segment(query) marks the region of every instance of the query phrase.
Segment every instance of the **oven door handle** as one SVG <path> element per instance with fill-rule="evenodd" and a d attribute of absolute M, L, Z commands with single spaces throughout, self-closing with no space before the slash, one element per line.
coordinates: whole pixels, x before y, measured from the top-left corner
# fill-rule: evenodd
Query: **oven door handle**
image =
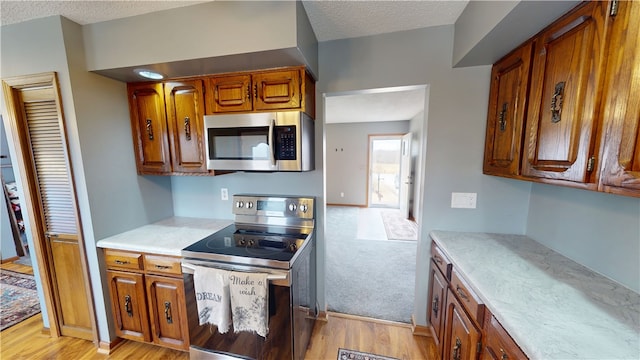
<path fill-rule="evenodd" d="M 192 264 L 182 263 L 182 272 L 186 274 L 193 274 L 195 270 L 195 268 Z M 283 274 L 282 275 L 276 274 L 268 274 L 266 279 L 270 281 L 275 280 L 285 280 L 287 279 L 287 275 Z"/>

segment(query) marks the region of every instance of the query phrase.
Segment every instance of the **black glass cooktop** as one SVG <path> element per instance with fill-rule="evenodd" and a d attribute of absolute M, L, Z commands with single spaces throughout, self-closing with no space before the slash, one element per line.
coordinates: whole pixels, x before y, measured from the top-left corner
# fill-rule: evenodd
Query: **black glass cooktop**
<path fill-rule="evenodd" d="M 263 231 L 254 229 L 243 228 L 233 224 L 183 249 L 181 254 L 186 257 L 207 257 L 207 254 L 216 254 L 218 259 L 227 256 L 224 260 L 234 262 L 236 257 L 290 262 L 297 250 L 301 247 L 308 235 L 297 232 L 291 233 L 285 230 L 271 227 Z"/>

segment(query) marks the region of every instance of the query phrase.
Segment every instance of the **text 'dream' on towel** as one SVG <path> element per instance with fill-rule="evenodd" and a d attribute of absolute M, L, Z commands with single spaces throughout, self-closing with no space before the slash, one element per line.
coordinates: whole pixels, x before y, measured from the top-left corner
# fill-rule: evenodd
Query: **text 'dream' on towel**
<path fill-rule="evenodd" d="M 196 266 L 193 274 L 195 292 L 200 325 L 210 324 L 217 326 L 219 333 L 225 334 L 229 329 L 231 322 L 229 287 L 229 271 L 206 267 Z"/>

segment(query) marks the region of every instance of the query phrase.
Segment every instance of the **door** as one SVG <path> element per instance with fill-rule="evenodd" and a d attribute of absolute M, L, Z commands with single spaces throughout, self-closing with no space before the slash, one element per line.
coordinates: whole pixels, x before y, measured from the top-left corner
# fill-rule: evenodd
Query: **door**
<path fill-rule="evenodd" d="M 145 275 L 147 295 L 147 300 L 151 322 L 151 326 L 153 342 L 163 346 L 169 347 L 181 350 L 187 350 L 189 346 L 184 287 L 183 278 L 171 278 L 164 276 Z"/>
<path fill-rule="evenodd" d="M 444 354 L 444 359 L 465 360 L 473 360 L 477 359 L 479 353 L 480 339 L 481 333 L 472 322 L 452 292 L 448 289 L 447 300 L 446 336 Z"/>
<path fill-rule="evenodd" d="M 213 109 L 211 113 L 235 112 L 250 111 L 253 109 L 253 103 L 251 95 L 251 75 L 234 75 L 232 76 L 215 76 L 210 78 L 208 86 L 210 88 L 207 94 L 208 107 Z"/>
<path fill-rule="evenodd" d="M 605 87 L 606 94 L 604 103 L 605 141 L 601 181 L 604 186 L 604 191 L 639 197 L 640 193 L 640 65 L 640 9 L 640 2 L 634 1 L 620 1 L 618 11 L 612 29 L 611 47 L 616 50 L 610 51 L 608 81 Z"/>
<path fill-rule="evenodd" d="M 606 9 L 607 2 L 589 2 L 553 25 L 536 40 L 532 70 L 530 102 L 527 120 L 527 128 L 524 145 L 527 153 L 522 165 L 522 174 L 526 176 L 571 181 L 579 183 L 595 183 L 595 165 L 594 146 L 599 114 L 599 95 L 602 90 L 606 42 L 606 26 L 609 22 Z"/>
<path fill-rule="evenodd" d="M 147 310 L 144 283 L 142 274 L 108 270 L 107 275 L 111 300 L 112 313 L 116 318 L 116 335 L 123 338 L 139 341 L 151 342 Z"/>
<path fill-rule="evenodd" d="M 399 208 L 400 190 L 400 169 L 401 157 L 402 135 L 369 135 L 369 206 L 374 207 L 380 207 Z"/>
<path fill-rule="evenodd" d="M 62 335 L 98 341 L 86 256 L 80 223 L 71 163 L 69 157 L 64 120 L 56 73 L 46 73 L 36 75 L 4 79 L 3 85 L 10 125 L 18 159 L 17 163 L 25 197 L 23 208 L 28 216 L 35 248 L 34 253 L 39 267 L 52 335 L 57 336 Z"/>
<path fill-rule="evenodd" d="M 401 142 L 401 152 L 400 177 L 400 194 L 399 203 L 401 213 L 405 219 L 409 219 L 411 212 L 411 201 L 413 186 L 413 175 L 411 151 L 411 142 L 412 134 L 408 133 L 403 136 Z"/>
<path fill-rule="evenodd" d="M 171 82 L 164 83 L 167 121 L 172 158 L 172 168 L 174 172 L 191 173 L 207 173 L 204 146 L 204 119 L 204 101 L 202 81 L 198 80 L 191 81 Z"/>
<path fill-rule="evenodd" d="M 505 176 L 512 176 L 519 175 L 519 170 L 522 147 L 522 137 L 526 109 L 531 59 L 532 42 L 528 42 L 503 58 L 492 67 L 491 82 L 483 168 L 483 173 Z"/>
<path fill-rule="evenodd" d="M 136 156 L 137 169 L 139 174 L 150 173 L 166 173 L 171 171 L 171 164 L 163 88 L 163 83 L 143 83 L 141 84 L 129 84 L 128 88 L 130 112 Z"/>

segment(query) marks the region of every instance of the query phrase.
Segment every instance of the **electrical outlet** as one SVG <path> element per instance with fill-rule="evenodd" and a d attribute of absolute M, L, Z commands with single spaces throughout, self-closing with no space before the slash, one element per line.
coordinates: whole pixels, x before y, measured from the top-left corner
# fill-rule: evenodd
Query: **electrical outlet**
<path fill-rule="evenodd" d="M 221 200 L 225 201 L 228 200 L 228 189 L 226 188 L 221 188 Z"/>
<path fill-rule="evenodd" d="M 472 209 L 476 208 L 477 193 L 459 193 L 453 192 L 451 196 L 451 208 L 467 208 Z"/>

